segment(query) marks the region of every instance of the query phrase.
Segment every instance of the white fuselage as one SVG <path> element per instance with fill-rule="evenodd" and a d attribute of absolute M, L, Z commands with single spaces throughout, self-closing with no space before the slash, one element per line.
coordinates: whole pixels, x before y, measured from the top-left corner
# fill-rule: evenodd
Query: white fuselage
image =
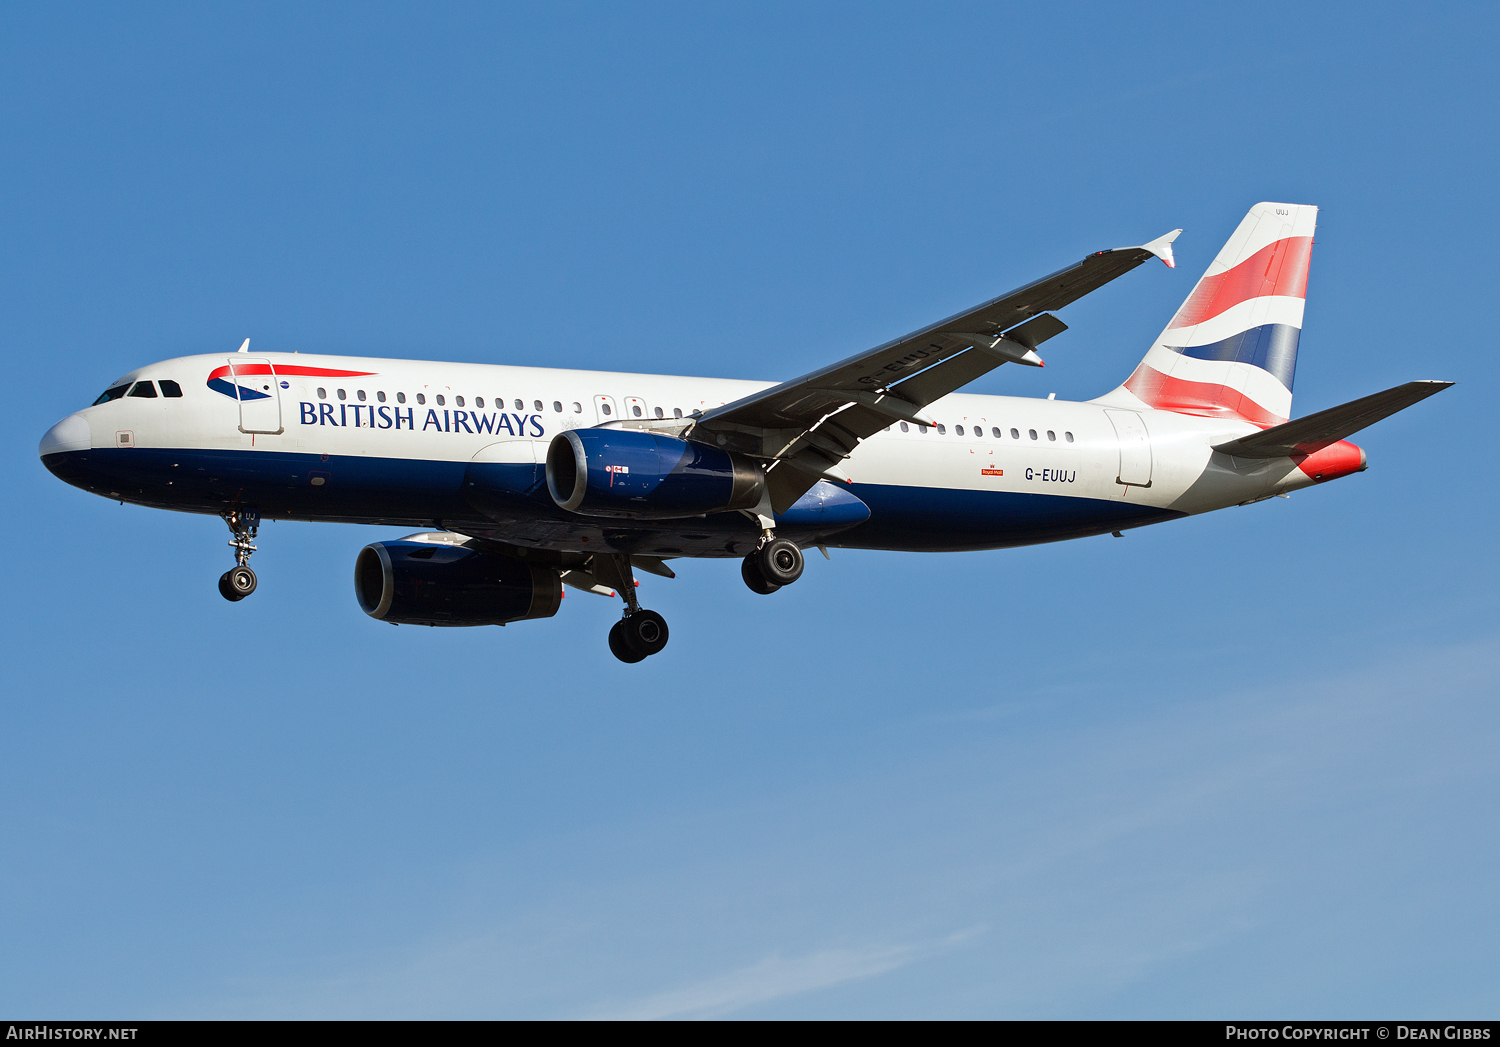
<path fill-rule="evenodd" d="M 121 396 L 73 415 L 69 451 L 91 450 L 97 470 L 66 479 L 109 497 L 195 512 L 220 512 L 234 503 L 277 517 L 460 526 L 470 516 L 519 545 L 584 548 L 620 525 L 560 518 L 542 486 L 519 484 L 511 508 L 471 510 L 464 490 L 468 467 L 479 462 L 521 467 L 539 479 L 550 440 L 563 430 L 610 425 L 690 425 L 693 416 L 768 387 L 772 383 L 645 374 L 296 354 L 183 357 L 144 367 L 115 384 L 176 382 L 182 396 Z M 935 427 L 897 422 L 863 442 L 841 466 L 851 491 L 871 506 L 870 520 L 839 535 L 806 537 L 831 544 L 922 549 L 999 547 L 1109 531 L 1255 500 L 1315 482 L 1289 459 L 1242 461 L 1212 452 L 1213 445 L 1257 430 L 1251 423 L 1080 402 L 954 393 L 926 407 Z M 238 399 L 222 373 L 253 362 L 268 363 L 276 381 L 257 402 Z M 718 539 L 677 544 L 683 555 L 737 555 Z"/>

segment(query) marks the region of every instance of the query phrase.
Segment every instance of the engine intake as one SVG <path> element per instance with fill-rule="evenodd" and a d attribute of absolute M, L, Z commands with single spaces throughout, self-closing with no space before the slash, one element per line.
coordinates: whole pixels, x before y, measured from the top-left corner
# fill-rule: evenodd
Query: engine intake
<path fill-rule="evenodd" d="M 762 469 L 753 459 L 730 453 L 713 446 L 639 430 L 587 429 L 562 432 L 549 445 L 545 477 L 553 500 L 564 509 L 586 515 L 638 519 L 671 519 L 737 509 L 753 509 L 760 504 L 765 482 Z"/>
<path fill-rule="evenodd" d="M 355 566 L 355 593 L 362 609 L 373 618 L 395 624 L 439 626 L 501 625 L 518 620 L 551 617 L 557 613 L 562 597 L 560 576 L 555 570 L 530 564 L 517 558 L 457 544 L 403 540 L 371 544 L 360 551 Z"/>

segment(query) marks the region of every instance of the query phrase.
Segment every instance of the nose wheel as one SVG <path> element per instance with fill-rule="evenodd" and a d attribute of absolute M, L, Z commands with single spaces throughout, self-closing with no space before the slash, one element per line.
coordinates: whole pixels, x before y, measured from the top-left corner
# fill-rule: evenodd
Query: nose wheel
<path fill-rule="evenodd" d="M 258 583 L 254 572 L 249 566 L 238 566 L 223 574 L 219 580 L 219 590 L 226 600 L 236 602 L 245 598 L 255 591 Z"/>
<path fill-rule="evenodd" d="M 258 532 L 260 517 L 258 512 L 237 510 L 224 514 L 224 519 L 233 536 L 228 545 L 235 550 L 236 566 L 221 576 L 218 585 L 221 595 L 230 602 L 237 602 L 252 594 L 258 586 L 256 573 L 248 565 L 250 555 L 257 550 L 253 542 Z"/>

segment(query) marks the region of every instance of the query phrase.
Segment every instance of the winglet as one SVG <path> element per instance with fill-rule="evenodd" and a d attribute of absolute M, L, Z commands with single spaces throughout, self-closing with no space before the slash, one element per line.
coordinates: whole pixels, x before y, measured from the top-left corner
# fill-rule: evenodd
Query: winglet
<path fill-rule="evenodd" d="M 1170 268 L 1175 268 L 1175 260 L 1172 249 L 1172 244 L 1183 230 L 1179 228 L 1142 246 L 1142 249 L 1147 251 L 1159 258 Z"/>
<path fill-rule="evenodd" d="M 249 338 L 246 338 L 237 352 L 241 353 L 247 353 L 250 340 Z"/>

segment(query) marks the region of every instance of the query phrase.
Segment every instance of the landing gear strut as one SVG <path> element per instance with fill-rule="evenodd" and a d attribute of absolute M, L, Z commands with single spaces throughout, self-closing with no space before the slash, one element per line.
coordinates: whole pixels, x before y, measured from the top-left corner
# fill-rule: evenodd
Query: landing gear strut
<path fill-rule="evenodd" d="M 804 567 L 804 559 L 800 548 L 794 543 L 786 539 L 775 538 L 771 532 L 766 532 L 758 548 L 743 560 L 742 567 L 742 577 L 750 590 L 763 595 L 769 595 L 785 585 L 791 584 L 801 577 Z"/>
<path fill-rule="evenodd" d="M 636 594 L 633 572 L 629 556 L 625 554 L 595 554 L 592 567 L 592 574 L 605 584 L 614 586 L 620 593 L 626 604 L 625 615 L 611 629 L 608 635 L 609 650 L 622 662 L 635 663 L 660 652 L 667 644 L 669 631 L 666 621 L 659 613 L 641 608 Z"/>
<path fill-rule="evenodd" d="M 249 565 L 250 555 L 257 550 L 253 543 L 258 531 L 260 517 L 258 512 L 236 510 L 225 513 L 223 517 L 233 536 L 228 544 L 235 549 L 236 566 L 220 577 L 218 584 L 220 593 L 227 601 L 238 602 L 253 593 L 258 585 L 256 575 Z"/>

